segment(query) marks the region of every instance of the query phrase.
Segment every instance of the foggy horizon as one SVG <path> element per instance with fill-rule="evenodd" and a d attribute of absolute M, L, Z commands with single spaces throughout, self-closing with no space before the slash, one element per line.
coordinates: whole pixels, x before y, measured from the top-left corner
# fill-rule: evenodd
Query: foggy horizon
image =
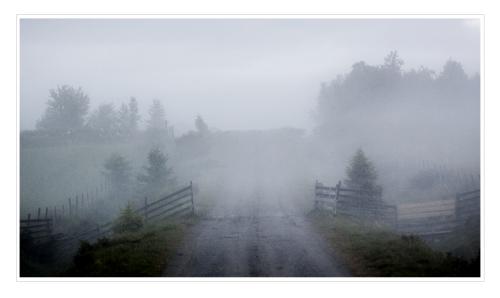
<path fill-rule="evenodd" d="M 311 130 L 315 126 L 311 114 L 315 108 L 321 85 L 349 72 L 354 63 L 364 61 L 370 65 L 379 65 L 390 51 L 396 50 L 404 61 L 403 70 L 417 69 L 421 66 L 431 69 L 438 75 L 448 58 L 460 62 L 469 76 L 479 73 L 479 21 L 452 19 L 274 19 L 162 19 L 22 19 L 21 24 L 21 66 L 20 70 L 21 96 L 20 130 L 32 130 L 43 113 L 51 90 L 63 85 L 80 86 L 90 99 L 90 111 L 104 103 L 114 103 L 115 108 L 133 96 L 137 98 L 143 120 L 153 99 L 159 99 L 165 106 L 167 120 L 175 129 L 177 135 L 192 129 L 194 118 L 200 113 L 213 130 L 262 130 L 289 127 Z M 384 43 L 378 42 L 383 35 Z"/>
<path fill-rule="evenodd" d="M 20 19 L 20 70 L 19 203 L 21 276 L 257 277 L 480 277 L 481 243 L 481 66 L 480 19 L 52 19 Z"/>

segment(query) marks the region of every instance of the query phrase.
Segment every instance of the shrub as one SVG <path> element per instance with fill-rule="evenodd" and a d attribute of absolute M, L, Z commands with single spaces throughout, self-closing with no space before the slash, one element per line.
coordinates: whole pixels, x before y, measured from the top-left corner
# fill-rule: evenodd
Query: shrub
<path fill-rule="evenodd" d="M 137 231 L 142 228 L 143 224 L 143 220 L 141 216 L 134 211 L 128 203 L 126 208 L 122 210 L 120 215 L 114 223 L 113 226 L 113 232 L 118 234 L 120 233 L 133 232 Z"/>

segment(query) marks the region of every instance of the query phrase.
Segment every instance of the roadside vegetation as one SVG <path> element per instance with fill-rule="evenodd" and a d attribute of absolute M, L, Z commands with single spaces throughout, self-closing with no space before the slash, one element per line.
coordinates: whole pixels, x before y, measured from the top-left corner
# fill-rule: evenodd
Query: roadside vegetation
<path fill-rule="evenodd" d="M 150 277 L 161 276 L 182 240 L 187 226 L 193 224 L 192 220 L 179 223 L 170 222 L 156 225 L 148 226 L 138 231 L 122 233 L 114 237 L 100 239 L 95 243 L 82 242 L 71 267 L 67 272 L 67 276 L 84 277 Z"/>
<path fill-rule="evenodd" d="M 319 231 L 324 235 L 348 268 L 353 276 L 365 277 L 480 277 L 480 260 L 479 255 L 469 259 L 433 249 L 417 236 L 403 236 L 377 225 L 364 223 L 345 217 L 331 215 L 331 213 L 323 211 L 313 211 L 308 215 Z"/>
<path fill-rule="evenodd" d="M 43 245 L 31 246 L 29 240 L 21 239 L 21 276 L 30 277 L 56 276 L 61 277 L 150 277 L 161 276 L 182 241 L 187 229 L 196 223 L 198 217 L 185 217 L 173 219 L 167 219 L 153 223 L 144 223 L 142 217 L 135 213 L 128 205 L 115 221 L 112 228 L 113 234 L 109 237 L 103 237 L 94 242 L 80 241 L 77 247 L 58 247 L 57 242 L 50 241 Z"/>

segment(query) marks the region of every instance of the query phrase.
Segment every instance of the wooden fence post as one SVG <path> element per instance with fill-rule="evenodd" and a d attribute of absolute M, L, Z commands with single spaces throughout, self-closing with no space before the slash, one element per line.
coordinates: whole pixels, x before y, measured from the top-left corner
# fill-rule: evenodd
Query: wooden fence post
<path fill-rule="evenodd" d="M 29 213 L 28 212 L 27 222 L 28 226 L 29 226 L 31 218 L 31 214 Z"/>
<path fill-rule="evenodd" d="M 192 211 L 193 216 L 195 213 L 194 205 L 194 201 L 193 186 L 192 181 L 190 181 L 190 187 L 191 195 Z"/>
<path fill-rule="evenodd" d="M 55 205 L 53 208 L 53 220 L 55 221 L 57 217 L 57 208 Z"/>
<path fill-rule="evenodd" d="M 37 219 L 40 219 L 41 210 L 39 207 L 38 210 Z"/>
<path fill-rule="evenodd" d="M 394 227 L 396 231 L 398 231 L 399 223 L 399 210 L 397 204 L 395 207 L 395 218 Z"/>
<path fill-rule="evenodd" d="M 315 196 L 314 201 L 314 209 L 316 209 L 317 211 L 318 207 L 318 202 L 317 198 L 318 190 L 318 180 L 316 180 L 315 183 L 315 187 L 314 192 Z"/>
<path fill-rule="evenodd" d="M 335 198 L 334 211 L 334 215 L 338 214 L 337 213 L 337 204 L 339 200 L 340 194 L 341 182 L 340 179 L 336 186 L 335 193 Z"/>
<path fill-rule="evenodd" d="M 148 216 L 148 200 L 146 196 L 144 199 L 144 221 L 147 222 Z"/>
<path fill-rule="evenodd" d="M 68 209 L 68 213 L 69 217 L 71 217 L 73 212 L 72 207 L 71 198 L 68 198 L 68 202 L 69 206 Z"/>
<path fill-rule="evenodd" d="M 79 202 L 79 198 L 77 194 L 75 200 L 75 216 L 78 217 Z"/>
<path fill-rule="evenodd" d="M 49 234 L 51 234 L 52 230 L 52 220 L 51 220 L 47 218 L 45 219 L 47 219 L 46 222 L 46 227 Z"/>
<path fill-rule="evenodd" d="M 46 207 L 45 214 L 45 219 L 49 218 L 48 217 L 48 207 Z"/>

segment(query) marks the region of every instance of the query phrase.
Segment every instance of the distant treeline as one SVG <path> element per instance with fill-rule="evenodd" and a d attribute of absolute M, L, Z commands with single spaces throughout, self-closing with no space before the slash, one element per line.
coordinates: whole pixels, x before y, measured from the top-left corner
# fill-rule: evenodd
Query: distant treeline
<path fill-rule="evenodd" d="M 89 136 L 113 137 L 116 136 L 129 136 L 139 132 L 141 117 L 139 110 L 137 100 L 132 96 L 128 102 L 121 104 L 119 108 L 110 103 L 101 104 L 92 111 L 90 111 L 90 100 L 88 96 L 81 87 L 77 88 L 67 85 L 63 85 L 49 91 L 49 99 L 44 113 L 37 122 L 36 127 L 36 131 L 30 131 L 25 135 L 54 136 L 65 136 L 77 134 L 82 137 Z M 153 100 L 148 111 L 148 116 L 145 121 L 146 125 L 146 131 L 168 131 L 173 134 L 173 127 L 169 126 L 166 118 L 165 109 L 160 100 Z M 208 127 L 199 115 L 195 121 L 195 125 L 199 132 L 204 133 L 208 131 Z"/>
<path fill-rule="evenodd" d="M 350 72 L 346 74 L 337 76 L 334 80 L 322 84 L 318 100 L 317 112 L 320 124 L 326 124 L 336 116 L 346 112 L 364 107 L 374 108 L 388 104 L 417 102 L 424 105 L 441 103 L 447 105 L 460 104 L 467 101 L 479 105 L 480 78 L 478 73 L 471 76 L 466 74 L 460 62 L 449 60 L 444 64 L 442 71 L 438 73 L 423 66 L 418 69 L 402 70 L 404 62 L 395 51 L 386 56 L 382 65 L 369 65 L 362 61 L 353 64 Z"/>
<path fill-rule="evenodd" d="M 437 72 L 422 66 L 418 69 L 403 69 L 403 61 L 396 52 L 390 52 L 382 65 L 369 65 L 362 61 L 354 64 L 349 72 L 338 76 L 329 82 L 323 83 L 320 90 L 315 111 L 316 135 L 332 145 L 332 150 L 347 152 L 346 156 L 356 148 L 362 147 L 375 154 L 394 160 L 397 156 L 403 159 L 458 160 L 478 165 L 480 142 L 480 74 L 467 75 L 460 62 L 449 60 L 445 62 L 441 71 Z"/>

